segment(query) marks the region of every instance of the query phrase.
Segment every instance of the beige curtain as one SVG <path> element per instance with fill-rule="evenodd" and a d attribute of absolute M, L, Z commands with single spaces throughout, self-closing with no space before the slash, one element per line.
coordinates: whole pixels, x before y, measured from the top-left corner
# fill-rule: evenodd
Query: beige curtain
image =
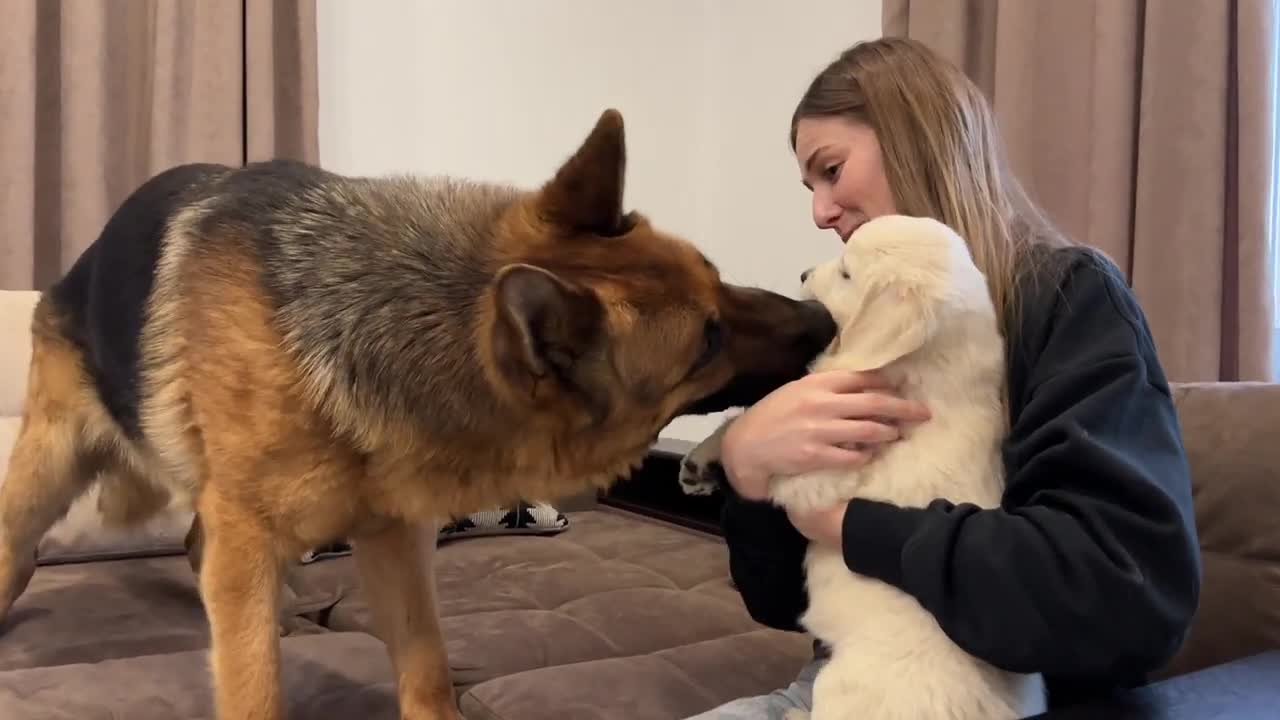
<path fill-rule="evenodd" d="M 318 157 L 315 0 L 8 0 L 0 40 L 0 289 L 45 289 L 93 240 L 112 211 L 134 187 L 152 174 L 178 163 L 197 161 L 237 164 L 277 156 L 313 161 Z"/>
<path fill-rule="evenodd" d="M 1273 103 L 1277 21 L 1274 0 L 884 0 L 884 34 L 918 38 L 961 65 L 993 100 L 1013 167 L 1057 224 L 1076 239 L 1104 250 L 1125 269 L 1149 317 L 1165 367 L 1174 381 L 1272 379 L 1274 314 L 1271 208 L 1275 197 L 1276 117 Z"/>

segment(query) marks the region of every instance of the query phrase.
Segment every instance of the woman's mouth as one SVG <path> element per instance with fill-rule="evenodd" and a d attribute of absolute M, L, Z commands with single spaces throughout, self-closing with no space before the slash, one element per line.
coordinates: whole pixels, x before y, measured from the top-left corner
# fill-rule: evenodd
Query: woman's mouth
<path fill-rule="evenodd" d="M 849 227 L 847 231 L 841 233 L 841 240 L 845 245 L 851 237 L 861 226 L 865 224 L 868 220 L 865 216 L 861 216 Z"/>

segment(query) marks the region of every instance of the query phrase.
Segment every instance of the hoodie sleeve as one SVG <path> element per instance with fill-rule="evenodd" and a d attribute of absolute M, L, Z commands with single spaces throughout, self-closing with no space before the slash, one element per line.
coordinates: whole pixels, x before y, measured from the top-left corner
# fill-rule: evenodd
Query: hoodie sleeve
<path fill-rule="evenodd" d="M 798 619 L 807 607 L 804 562 L 808 541 L 792 524 L 783 510 L 767 502 L 748 501 L 736 495 L 726 483 L 720 483 L 726 498 L 721 515 L 722 532 L 729 552 L 730 575 L 751 617 L 763 625 L 782 630 L 803 631 Z"/>
<path fill-rule="evenodd" d="M 1001 507 L 989 510 L 940 498 L 922 509 L 856 499 L 848 505 L 843 527 L 843 555 L 850 570 L 881 579 L 911 594 L 934 615 L 945 633 L 971 654 L 1007 670 L 1081 677 L 1142 677 L 1168 660 L 1179 647 L 1198 603 L 1200 564 L 1192 507 L 1190 474 L 1172 399 L 1141 310 L 1123 281 L 1102 258 L 1079 259 L 1041 307 L 1029 306 L 1027 319 L 1038 324 L 1021 383 L 1011 383 L 1015 413 L 1004 449 L 1007 487 Z"/>

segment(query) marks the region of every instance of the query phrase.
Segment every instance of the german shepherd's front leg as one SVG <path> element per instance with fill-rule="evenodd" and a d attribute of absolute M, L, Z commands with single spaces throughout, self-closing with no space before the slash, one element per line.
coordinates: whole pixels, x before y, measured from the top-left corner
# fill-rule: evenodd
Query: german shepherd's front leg
<path fill-rule="evenodd" d="M 434 536 L 428 537 L 426 529 L 397 520 L 375 533 L 359 537 L 354 543 L 355 555 L 363 587 L 374 617 L 375 625 L 387 646 L 397 675 L 400 715 L 403 720 L 454 720 L 458 718 L 449 671 L 447 655 L 434 600 L 434 574 L 430 571 L 435 549 Z"/>
<path fill-rule="evenodd" d="M 217 720 L 283 720 L 285 715 L 280 684 L 280 653 L 277 623 L 280 586 L 280 561 L 271 535 L 251 514 L 217 497 L 215 488 L 207 488 L 199 504 L 199 514 L 202 526 L 203 548 L 200 564 L 200 589 L 211 631 L 211 660 Z"/>

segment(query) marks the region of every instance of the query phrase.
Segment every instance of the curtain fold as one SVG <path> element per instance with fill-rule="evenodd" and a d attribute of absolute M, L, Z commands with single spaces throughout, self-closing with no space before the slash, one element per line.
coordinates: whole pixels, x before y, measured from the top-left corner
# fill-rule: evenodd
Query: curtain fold
<path fill-rule="evenodd" d="M 0 91 L 5 100 L 0 110 L 0 289 L 42 289 L 55 280 L 94 239 L 113 209 L 144 179 L 172 165 L 197 161 L 236 164 L 273 157 L 289 157 L 312 162 L 318 160 L 315 0 L 247 0 L 224 2 L 193 0 L 132 0 L 128 2 L 20 0 L 6 4 L 7 20 L 0 32 Z"/>
<path fill-rule="evenodd" d="M 1124 269 L 1149 318 L 1161 357 L 1171 378 L 1178 381 L 1265 380 L 1273 379 L 1274 282 L 1273 272 L 1276 133 L 1275 85 L 1277 16 L 1275 0 L 1075 0 L 1061 3 L 1014 0 L 884 0 L 883 33 L 919 39 L 960 65 L 992 100 L 1012 166 L 1053 220 L 1074 238 L 1104 251 Z"/>

